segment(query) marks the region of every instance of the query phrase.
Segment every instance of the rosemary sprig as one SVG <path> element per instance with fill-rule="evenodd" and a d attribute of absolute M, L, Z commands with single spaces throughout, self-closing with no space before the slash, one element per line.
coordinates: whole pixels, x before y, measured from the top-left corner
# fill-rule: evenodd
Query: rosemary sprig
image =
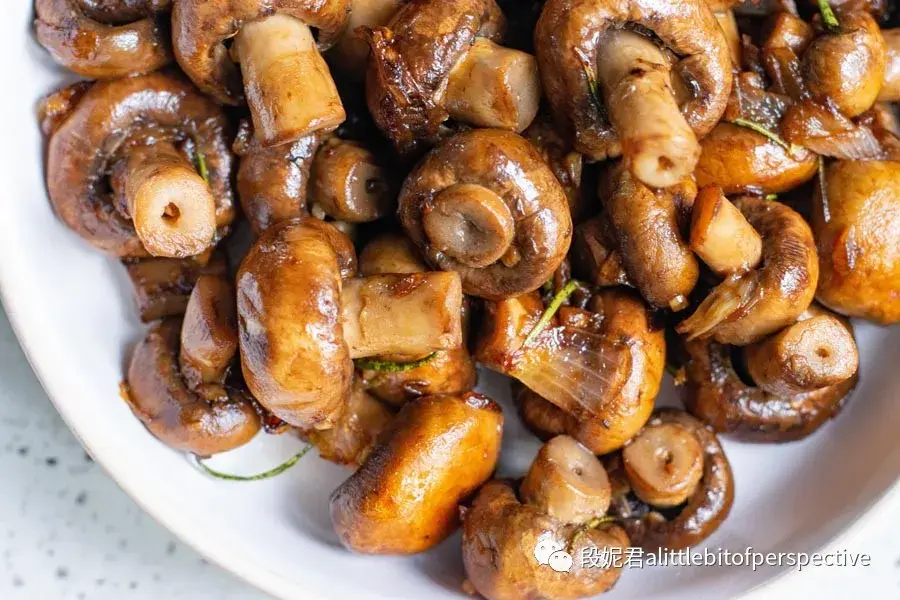
<path fill-rule="evenodd" d="M 523 343 L 523 347 L 527 345 L 537 337 L 546 327 L 550 322 L 563 303 L 578 287 L 578 282 L 573 279 L 568 282 L 560 291 L 556 293 L 538 321 L 526 337 Z"/>
<path fill-rule="evenodd" d="M 376 359 L 356 359 L 354 362 L 357 369 L 391 373 L 408 371 L 419 367 L 431 361 L 438 355 L 437 351 L 432 353 L 420 359 L 405 363 L 401 363 Z"/>
<path fill-rule="evenodd" d="M 242 476 L 224 473 L 220 472 L 209 467 L 196 455 L 190 455 L 195 466 L 207 474 L 216 478 L 231 481 L 238 481 L 242 482 L 263 480 L 271 478 L 281 474 L 289 469 L 299 462 L 314 446 L 310 444 L 302 449 L 295 455 L 280 465 L 272 469 L 265 472 L 250 476 Z"/>
<path fill-rule="evenodd" d="M 818 8 L 822 16 L 823 22 L 829 32 L 834 33 L 838 33 L 840 30 L 840 23 L 832 9 L 828 0 L 817 0 Z"/>
<path fill-rule="evenodd" d="M 764 136 L 774 143 L 780 146 L 793 155 L 803 147 L 792 143 L 788 143 L 777 134 L 760 124 L 750 120 L 741 118 L 738 118 L 731 122 L 731 123 L 751 130 Z"/>

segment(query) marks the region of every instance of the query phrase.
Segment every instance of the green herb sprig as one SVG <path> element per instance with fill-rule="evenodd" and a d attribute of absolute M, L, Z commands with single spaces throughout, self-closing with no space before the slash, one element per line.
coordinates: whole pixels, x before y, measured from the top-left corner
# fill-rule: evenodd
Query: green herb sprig
<path fill-rule="evenodd" d="M 254 475 L 248 476 L 235 475 L 221 472 L 208 467 L 200 458 L 195 455 L 190 455 L 195 466 L 205 473 L 213 477 L 224 480 L 245 482 L 252 481 L 258 481 L 272 478 L 288 470 L 296 464 L 314 447 L 311 443 L 302 449 L 295 455 L 280 465 L 268 471 Z"/>
<path fill-rule="evenodd" d="M 532 341 L 545 329 L 564 302 L 578 287 L 579 283 L 573 279 L 568 282 L 560 291 L 556 293 L 536 324 L 528 334 L 523 342 L 523 346 L 527 345 Z"/>
<path fill-rule="evenodd" d="M 437 351 L 432 353 L 420 359 L 411 362 L 401 363 L 376 359 L 356 359 L 354 362 L 356 369 L 392 373 L 409 371 L 424 365 L 431 361 L 438 355 Z"/>

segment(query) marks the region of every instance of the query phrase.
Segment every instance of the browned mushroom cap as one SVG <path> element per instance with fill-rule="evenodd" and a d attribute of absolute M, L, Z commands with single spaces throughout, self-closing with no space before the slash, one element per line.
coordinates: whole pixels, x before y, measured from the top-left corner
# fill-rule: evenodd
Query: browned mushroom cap
<path fill-rule="evenodd" d="M 563 260 L 571 242 L 572 224 L 565 195 L 555 177 L 531 144 L 514 133 L 497 130 L 473 130 L 455 135 L 430 152 L 406 179 L 399 198 L 399 217 L 409 236 L 434 267 L 460 272 L 465 293 L 491 299 L 501 299 L 536 289 L 546 281 Z"/>
<path fill-rule="evenodd" d="M 470 495 L 490 477 L 499 456 L 503 418 L 500 407 L 487 397 L 472 392 L 458 396 L 429 396 L 408 403 L 394 419 L 384 441 L 375 448 L 361 468 L 333 493 L 330 500 L 331 519 L 336 533 L 344 545 L 354 551 L 369 554 L 412 554 L 424 551 L 438 544 L 451 534 L 459 524 L 459 503 Z"/>
<path fill-rule="evenodd" d="M 316 131 L 331 131 L 345 119 L 343 107 L 327 67 L 318 50 L 328 48 L 347 24 L 348 0 L 211 0 L 184 0 L 174 4 L 172 23 L 175 55 L 182 68 L 201 89 L 225 104 L 240 104 L 246 93 L 257 134 L 265 147 L 293 141 Z M 225 42 L 233 37 L 235 42 L 231 50 L 240 66 L 241 74 L 231 60 Z M 309 27 L 316 28 L 317 38 L 313 37 Z"/>
<path fill-rule="evenodd" d="M 360 273 L 364 276 L 384 274 L 409 274 L 426 272 L 428 269 L 418 252 L 417 248 L 406 235 L 390 233 L 379 236 L 367 244 L 360 253 L 359 264 Z"/>
<path fill-rule="evenodd" d="M 254 437 L 260 427 L 260 420 L 248 395 L 237 389 L 206 388 L 197 393 L 189 389 L 181 373 L 178 360 L 181 319 L 171 318 L 153 324 L 134 352 L 128 372 L 127 382 L 128 388 L 127 400 L 133 411 L 156 437 L 171 447 L 201 456 L 207 456 L 233 449 L 244 444 Z"/>
<path fill-rule="evenodd" d="M 361 143 L 332 137 L 322 144 L 315 156 L 312 165 L 308 200 L 312 214 L 318 217 L 320 212 L 334 219 L 355 223 L 374 221 L 385 216 L 391 212 L 396 195 L 395 183 L 375 155 Z"/>
<path fill-rule="evenodd" d="M 812 222 L 818 247 L 821 274 L 817 296 L 820 302 L 843 314 L 865 318 L 886 324 L 900 322 L 900 245 L 896 242 L 900 237 L 900 163 L 889 161 L 835 161 L 825 167 L 825 186 L 816 186 Z"/>
<path fill-rule="evenodd" d="M 625 531 L 616 525 L 604 524 L 594 528 L 586 528 L 580 524 L 566 523 L 543 512 L 537 507 L 520 503 L 510 482 L 493 479 L 483 486 L 464 515 L 462 543 L 463 561 L 468 579 L 478 593 L 489 600 L 520 600 L 524 598 L 540 598 L 550 600 L 560 600 L 595 596 L 609 590 L 619 578 L 624 561 L 614 559 L 622 555 L 630 544 Z M 570 566 L 566 560 L 555 569 L 549 564 L 539 564 L 537 557 L 549 562 L 554 552 L 563 549 L 573 560 Z M 579 558 L 586 555 L 613 557 L 612 565 L 590 565 Z"/>
<path fill-rule="evenodd" d="M 695 546 L 715 532 L 730 512 L 734 496 L 734 483 L 730 464 L 715 434 L 696 419 L 680 410 L 664 408 L 653 415 L 646 427 L 622 453 L 609 458 L 606 462 L 612 485 L 613 498 L 609 513 L 622 519 L 632 543 L 650 551 L 662 548 L 677 550 Z M 685 496 L 686 503 L 675 516 L 670 518 L 654 510 L 654 505 L 634 508 L 628 496 L 629 491 L 649 491 L 651 487 L 663 492 L 676 491 L 676 496 Z M 696 459 L 700 460 L 698 479 Z"/>
<path fill-rule="evenodd" d="M 835 384 L 810 392 L 781 395 L 772 394 L 745 382 L 735 369 L 732 348 L 706 339 L 685 342 L 687 383 L 682 390 L 686 409 L 718 431 L 730 434 L 740 439 L 761 442 L 781 442 L 801 439 L 812 433 L 840 411 L 845 400 L 857 383 L 857 374 Z M 849 321 L 844 326 L 852 333 Z"/>
<path fill-rule="evenodd" d="M 50 137 L 47 161 L 47 184 L 51 202 L 62 220 L 93 246 L 120 257 L 143 257 L 151 253 L 179 257 L 200 254 L 226 233 L 235 216 L 231 183 L 233 160 L 229 147 L 230 126 L 223 110 L 182 79 L 162 73 L 155 74 L 94 84 Z M 151 162 L 129 161 L 129 157 L 136 152 Z M 206 173 L 206 182 L 195 170 L 195 164 Z M 131 219 L 140 219 L 137 233 Z M 107 182 L 113 187 L 114 197 L 107 192 Z M 118 163 L 120 172 L 112 177 Z M 149 168 L 154 163 L 160 170 Z"/>
<path fill-rule="evenodd" d="M 747 196 L 734 200 L 734 204 L 761 236 L 763 243 L 763 256 L 759 266 L 744 273 L 732 274 L 712 290 L 691 316 L 678 325 L 677 331 L 691 339 L 710 336 L 719 342 L 740 345 L 749 344 L 794 322 L 809 306 L 813 299 L 819 277 L 818 258 L 811 230 L 800 215 L 783 203 Z"/>
<path fill-rule="evenodd" d="M 723 114 L 731 85 L 731 60 L 724 34 L 704 0 L 682 0 L 674 3 L 654 0 L 552 0 L 546 4 L 535 32 L 535 44 L 545 91 L 558 122 L 575 140 L 576 149 L 595 161 L 624 154 L 639 179 L 658 188 L 676 183 L 691 173 L 698 154 L 695 137 L 708 133 Z M 622 28 L 630 23 L 650 30 L 678 57 L 670 70 L 691 85 L 684 87 L 693 91 L 685 101 L 677 103 L 668 77 L 667 59 L 660 52 L 653 53 L 653 44 Z"/>
<path fill-rule="evenodd" d="M 381 130 L 391 139 L 401 152 L 410 152 L 421 144 L 431 144 L 436 141 L 443 121 L 450 117 L 481 127 L 494 127 L 522 131 L 536 115 L 540 95 L 536 62 L 529 54 L 497 46 L 505 27 L 505 19 L 494 0 L 459 0 L 452 2 L 437 0 L 412 0 L 401 7 L 386 26 L 367 30 L 371 53 L 367 75 L 366 91 L 369 110 Z"/>
<path fill-rule="evenodd" d="M 145 73 L 159 69 L 173 60 L 167 20 L 171 0 L 139 0 L 100 4 L 94 0 L 35 0 L 37 19 L 35 24 L 38 41 L 47 49 L 56 61 L 82 76 L 97 79 L 110 79 Z"/>
<path fill-rule="evenodd" d="M 181 370 L 187 385 L 194 390 L 204 384 L 223 384 L 238 347 L 238 334 L 234 286 L 224 277 L 204 275 L 199 278 L 191 294 L 185 313 L 181 332 L 180 359 Z"/>
<path fill-rule="evenodd" d="M 557 177 L 568 199 L 570 211 L 573 221 L 578 222 L 587 208 L 581 185 L 582 181 L 583 156 L 574 150 L 570 142 L 561 136 L 551 118 L 545 115 L 539 115 L 521 135 L 528 140 L 540 151 L 545 161 Z"/>
<path fill-rule="evenodd" d="M 223 253 L 209 253 L 185 259 L 155 258 L 135 259 L 125 262 L 126 269 L 133 286 L 136 303 L 142 321 L 149 322 L 165 317 L 183 315 L 186 309 L 190 295 L 197 280 L 203 275 L 225 277 L 227 266 Z"/>
<path fill-rule="evenodd" d="M 618 449 L 641 428 L 651 413 L 664 368 L 665 346 L 663 332 L 653 324 L 649 307 L 632 292 L 621 289 L 607 289 L 599 292 L 590 300 L 589 311 L 569 308 L 559 310 L 560 319 L 544 329 L 527 345 L 522 344 L 540 317 L 544 308 L 539 296 L 534 293 L 498 302 L 486 302 L 486 314 L 476 352 L 476 359 L 486 366 L 515 378 L 572 417 L 558 433 L 567 433 L 598 455 Z M 538 429 L 549 429 L 546 425 L 538 424 Z"/>
<path fill-rule="evenodd" d="M 291 143 L 265 149 L 254 134 L 254 130 L 248 121 L 242 121 L 233 149 L 241 159 L 237 177 L 237 189 L 243 210 L 253 231 L 257 235 L 276 222 L 305 215 L 307 211 L 307 193 L 312 162 L 322 138 L 320 134 L 310 134 Z"/>
<path fill-rule="evenodd" d="M 612 167 L 601 182 L 599 194 L 616 239 L 620 258 L 629 278 L 651 305 L 679 310 L 687 307 L 687 298 L 696 284 L 699 273 L 698 262 L 685 241 L 690 210 L 697 192 L 696 186 L 690 178 L 664 189 L 655 190 L 644 185 L 620 162 Z"/>
<path fill-rule="evenodd" d="M 878 102 L 895 102 L 900 100 L 900 28 L 882 30 L 882 36 L 884 40 L 886 52 L 885 59 L 885 71 L 883 83 L 877 99 Z"/>

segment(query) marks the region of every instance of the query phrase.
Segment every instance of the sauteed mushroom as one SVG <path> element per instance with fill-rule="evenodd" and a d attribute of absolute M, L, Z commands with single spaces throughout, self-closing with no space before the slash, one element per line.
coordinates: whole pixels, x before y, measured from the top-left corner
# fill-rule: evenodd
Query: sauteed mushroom
<path fill-rule="evenodd" d="M 600 215 L 578 225 L 575 229 L 570 255 L 573 271 L 577 276 L 598 286 L 603 287 L 621 285 L 634 287 L 624 267 L 624 261 L 618 248 L 614 232 L 606 215 Z"/>
<path fill-rule="evenodd" d="M 392 209 L 396 191 L 387 171 L 373 153 L 361 143 L 331 137 L 322 144 L 314 158 L 310 178 L 309 201 L 313 216 L 319 211 L 335 219 L 351 223 L 359 223 L 373 221 L 387 215 Z"/>
<path fill-rule="evenodd" d="M 149 322 L 165 317 L 182 315 L 186 310 L 190 295 L 198 279 L 204 275 L 226 276 L 227 266 L 223 255 L 218 253 L 183 259 L 157 258 L 133 259 L 125 263 L 126 269 L 133 286 L 136 303 L 142 321 Z"/>
<path fill-rule="evenodd" d="M 730 464 L 715 434 L 696 419 L 678 409 L 663 409 L 654 414 L 647 424 L 621 452 L 605 460 L 612 486 L 612 500 L 609 513 L 624 521 L 624 526 L 632 543 L 650 552 L 660 548 L 675 550 L 695 546 L 714 533 L 726 518 L 733 504 L 734 484 Z"/>
<path fill-rule="evenodd" d="M 635 0 L 550 0 L 545 6 L 535 32 L 535 44 L 544 88 L 559 124 L 574 138 L 577 149 L 593 161 L 624 155 L 628 167 L 639 181 L 653 187 L 666 187 L 684 180 L 693 170 L 699 155 L 697 137 L 708 133 L 723 114 L 731 85 L 731 60 L 727 42 L 721 28 L 704 0 L 688 0 L 672 3 Z M 682 80 L 677 92 L 687 97 L 678 99 L 672 83 L 673 78 Z M 655 35 L 665 46 L 661 50 L 645 32 Z"/>
<path fill-rule="evenodd" d="M 824 185 L 816 186 L 812 222 L 818 248 L 821 273 L 817 297 L 822 303 L 843 314 L 865 318 L 886 324 L 900 322 L 900 246 L 897 242 L 900 237 L 900 163 L 889 161 L 835 161 L 825 167 Z"/>
<path fill-rule="evenodd" d="M 882 30 L 882 34 L 885 44 L 885 68 L 884 79 L 877 100 L 879 102 L 895 102 L 900 101 L 900 28 L 894 29 Z"/>
<path fill-rule="evenodd" d="M 464 512 L 462 547 L 463 561 L 469 581 L 478 593 L 489 600 L 518 600 L 522 598 L 567 599 L 593 596 L 609 590 L 617 581 L 623 565 L 621 560 L 615 560 L 630 544 L 625 531 L 617 525 L 606 523 L 592 525 L 588 521 L 603 516 L 609 503 L 610 489 L 607 474 L 597 458 L 571 438 L 560 435 L 543 446 L 521 485 L 518 496 L 512 481 L 492 480 L 483 486 L 470 507 Z M 589 565 L 580 558 L 584 556 L 602 556 L 604 552 L 611 556 L 613 564 Z"/>
<path fill-rule="evenodd" d="M 351 359 L 403 352 L 417 354 L 458 347 L 462 343 L 460 313 L 462 298 L 459 278 L 450 272 L 346 279 L 356 271 L 356 258 L 350 240 L 331 226 L 312 218 L 298 218 L 280 222 L 265 231 L 247 254 L 238 273 L 238 307 L 242 369 L 249 388 L 263 406 L 284 421 L 302 429 L 326 429 L 334 425 L 347 399 L 353 369 Z"/>
<path fill-rule="evenodd" d="M 578 222 L 587 208 L 582 188 L 583 156 L 574 150 L 571 144 L 565 139 L 560 134 L 551 118 L 541 115 L 536 118 L 532 123 L 521 135 L 528 140 L 540 151 L 544 159 L 559 181 L 568 199 L 570 211 L 573 221 Z"/>
<path fill-rule="evenodd" d="M 373 450 L 364 464 L 332 494 L 330 501 L 331 521 L 341 542 L 352 551 L 370 554 L 412 554 L 422 552 L 438 544 L 450 535 L 459 526 L 459 504 L 491 476 L 499 455 L 503 417 L 500 407 L 487 397 L 472 392 L 459 396 L 428 396 L 413 401 L 404 406 L 392 423 L 385 440 Z"/>
<path fill-rule="evenodd" d="M 247 99 L 257 136 L 265 147 L 294 141 L 311 133 L 334 130 L 346 117 L 338 92 L 327 66 L 319 51 L 328 48 L 336 39 L 347 23 L 349 0 L 180 0 L 174 4 L 172 22 L 175 55 L 180 65 L 200 89 L 226 104 L 236 105 Z M 225 42 L 234 39 L 230 54 L 240 66 L 240 73 L 230 58 Z M 317 29 L 315 38 L 310 28 Z"/>
<path fill-rule="evenodd" d="M 156 73 L 139 77 L 96 83 L 81 96 L 49 138 L 47 164 L 47 187 L 53 207 L 66 224 L 95 247 L 121 257 L 143 257 L 151 255 L 181 258 L 203 253 L 225 234 L 234 217 L 231 177 L 233 160 L 228 148 L 229 126 L 224 111 L 183 80 L 171 75 Z M 107 182 L 113 193 L 106 192 Z"/>
<path fill-rule="evenodd" d="M 546 281 L 563 260 L 571 242 L 572 224 L 565 196 L 558 181 L 533 146 L 516 134 L 498 130 L 474 130 L 457 134 L 432 150 L 407 178 L 399 197 L 399 218 L 410 237 L 433 267 L 460 272 L 465 293 L 491 299 L 501 299 L 536 289 Z"/>
<path fill-rule="evenodd" d="M 172 0 L 136 0 L 109 2 L 99 2 L 95 0 L 35 0 L 37 39 L 50 53 L 56 61 L 82 76 L 97 79 L 110 79 L 145 73 L 159 69 L 173 60 L 167 19 Z"/>
<path fill-rule="evenodd" d="M 437 140 L 443 122 L 449 118 L 480 127 L 493 127 L 522 132 L 536 116 L 540 97 L 537 63 L 531 55 L 498 45 L 505 28 L 505 18 L 494 0 L 410 0 L 397 11 L 386 26 L 366 29 L 371 52 L 367 76 L 366 90 L 369 109 L 379 127 L 404 154 L 423 144 L 432 144 Z"/>
<path fill-rule="evenodd" d="M 365 76 L 367 60 L 369 56 L 369 47 L 363 35 L 364 28 L 376 28 L 386 25 L 390 20 L 404 0 L 349 0 L 350 11 L 346 29 L 343 34 L 328 54 L 329 61 L 340 70 L 341 74 L 353 80 L 363 80 Z"/>

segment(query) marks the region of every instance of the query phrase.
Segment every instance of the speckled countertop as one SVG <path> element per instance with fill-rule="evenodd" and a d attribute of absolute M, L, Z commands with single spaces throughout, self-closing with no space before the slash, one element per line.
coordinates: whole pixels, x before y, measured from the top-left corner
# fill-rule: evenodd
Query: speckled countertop
<path fill-rule="evenodd" d="M 0 600 L 214 600 L 262 600 L 265 596 L 210 564 L 143 513 L 86 454 L 55 411 L 29 367 L 11 331 L 5 315 L 0 308 L 0 555 Z M 900 598 L 900 510 L 893 510 L 885 520 L 870 523 L 847 542 L 847 550 L 872 554 L 872 564 L 869 568 L 813 569 L 784 578 L 765 598 Z"/>

